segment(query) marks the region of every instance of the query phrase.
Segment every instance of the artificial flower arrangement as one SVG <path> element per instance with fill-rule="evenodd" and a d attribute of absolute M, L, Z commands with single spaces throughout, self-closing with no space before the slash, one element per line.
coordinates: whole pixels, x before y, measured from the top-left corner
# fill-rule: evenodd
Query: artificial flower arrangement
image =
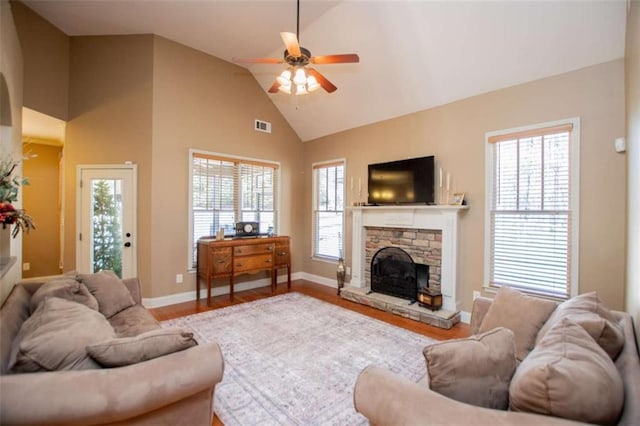
<path fill-rule="evenodd" d="M 13 239 L 17 236 L 20 230 L 24 232 L 28 233 L 30 229 L 35 229 L 35 225 L 32 218 L 22 209 L 16 209 L 12 204 L 17 200 L 19 187 L 22 185 L 28 185 L 29 180 L 12 175 L 19 163 L 14 160 L 10 157 L 5 157 L 0 162 L 0 222 L 5 230 L 8 225 L 16 225 L 12 232 Z"/>

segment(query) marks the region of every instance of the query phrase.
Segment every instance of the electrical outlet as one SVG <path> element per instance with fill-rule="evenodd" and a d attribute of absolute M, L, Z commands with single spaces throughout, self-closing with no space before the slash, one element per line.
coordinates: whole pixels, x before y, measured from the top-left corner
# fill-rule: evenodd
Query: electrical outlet
<path fill-rule="evenodd" d="M 477 299 L 477 298 L 481 297 L 481 292 L 479 291 L 473 291 L 473 300 Z"/>
<path fill-rule="evenodd" d="M 183 275 L 181 274 L 176 274 L 176 283 L 179 284 L 183 283 Z"/>
<path fill-rule="evenodd" d="M 351 268 L 352 267 L 348 266 L 346 268 L 346 275 L 351 275 Z"/>
<path fill-rule="evenodd" d="M 24 264 L 23 262 L 23 271 L 29 271 L 30 269 L 30 264 L 29 262 L 25 262 Z"/>

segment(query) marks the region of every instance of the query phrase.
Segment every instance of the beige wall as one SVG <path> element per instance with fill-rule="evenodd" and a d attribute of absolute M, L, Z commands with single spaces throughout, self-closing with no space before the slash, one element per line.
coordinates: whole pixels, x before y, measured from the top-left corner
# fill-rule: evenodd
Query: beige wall
<path fill-rule="evenodd" d="M 0 80 L 4 80 L 0 89 L 0 155 L 13 155 L 14 160 L 20 159 L 22 155 L 22 147 L 21 142 L 22 134 L 23 78 L 23 60 L 18 37 L 10 4 L 5 1 L 0 1 Z M 5 299 L 15 282 L 21 278 L 22 246 L 22 233 L 16 238 L 10 238 L 9 233 L 6 229 L 0 236 L 1 256 L 17 257 L 14 265 L 0 280 L 0 305 Z M 20 200 L 13 205 L 21 206 Z M 17 174 L 22 174 L 20 169 Z"/>
<path fill-rule="evenodd" d="M 454 180 L 453 191 L 464 191 L 470 208 L 462 215 L 459 278 L 459 295 L 464 310 L 471 311 L 472 290 L 481 290 L 483 285 L 484 221 L 484 168 L 485 132 L 494 131 L 579 116 L 581 120 L 580 285 L 580 292 L 597 291 L 610 307 L 620 309 L 624 307 L 625 279 L 625 157 L 613 151 L 613 140 L 624 134 L 624 60 L 619 60 L 481 95 L 446 105 L 325 137 L 304 144 L 305 164 L 305 189 L 303 215 L 306 219 L 301 240 L 303 253 L 311 254 L 311 166 L 313 162 L 343 157 L 347 159 L 347 183 L 353 175 L 356 181 L 360 178 L 366 183 L 367 164 L 433 154 L 443 168 L 449 170 Z M 312 260 L 304 255 L 303 271 L 334 279 L 336 265 Z M 347 212 L 346 241 L 351 241 L 350 216 Z M 347 264 L 351 264 L 350 247 L 347 242 L 346 253 Z M 347 203 L 352 201 L 351 194 L 347 194 Z"/>
<path fill-rule="evenodd" d="M 60 258 L 60 219 L 59 202 L 60 198 L 59 181 L 60 175 L 59 164 L 62 151 L 62 147 L 29 142 L 24 144 L 24 152 L 28 159 L 23 162 L 23 175 L 29 179 L 29 185 L 23 187 L 23 208 L 34 218 L 36 229 L 23 237 L 23 263 L 29 263 L 31 269 L 23 271 L 23 278 L 54 275 L 61 273 L 59 266 Z"/>
<path fill-rule="evenodd" d="M 160 37 L 155 37 L 154 50 L 153 99 L 153 129 L 151 207 L 153 215 L 148 218 L 152 224 L 151 247 L 152 277 L 153 287 L 144 296 L 154 297 L 195 290 L 195 274 L 188 272 L 188 153 L 190 148 L 281 162 L 281 192 L 279 224 L 279 233 L 292 236 L 293 269 L 300 272 L 302 263 L 301 240 L 299 232 L 302 223 L 298 214 L 300 203 L 298 194 L 302 192 L 299 176 L 302 171 L 302 143 L 252 76 L 245 69 Z M 272 134 L 256 132 L 253 128 L 255 118 L 272 122 Z M 184 284 L 175 284 L 175 278 L 177 273 L 184 274 Z"/>
<path fill-rule="evenodd" d="M 11 2 L 14 13 L 14 17 L 19 36 L 24 58 L 24 80 L 29 83 L 24 85 L 24 106 L 51 116 L 64 120 L 68 120 L 69 66 L 69 37 L 57 28 L 34 12 L 22 3 L 18 1 Z"/>
<path fill-rule="evenodd" d="M 634 315 L 636 322 L 636 331 L 640 332 L 640 2 L 633 0 L 627 20 L 626 49 L 626 119 L 627 161 L 628 203 L 627 224 L 628 228 L 627 239 L 627 311 Z"/>
<path fill-rule="evenodd" d="M 75 269 L 76 251 L 76 169 L 79 164 L 119 164 L 130 161 L 138 165 L 138 226 L 137 239 L 138 275 L 143 286 L 144 295 L 148 297 L 151 279 L 151 154 L 152 132 L 153 35 L 134 36 L 96 36 L 71 38 L 69 113 L 64 150 L 65 162 L 65 228 L 64 271 Z"/>

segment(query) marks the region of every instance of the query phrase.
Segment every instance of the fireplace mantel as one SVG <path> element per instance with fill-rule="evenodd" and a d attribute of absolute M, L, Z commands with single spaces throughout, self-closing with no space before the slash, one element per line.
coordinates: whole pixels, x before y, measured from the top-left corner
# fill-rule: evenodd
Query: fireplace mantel
<path fill-rule="evenodd" d="M 433 206 L 401 205 L 403 206 L 364 206 L 352 207 L 348 209 L 352 214 L 352 272 L 350 285 L 356 287 L 369 287 L 364 275 L 365 247 L 366 227 L 396 228 L 403 228 L 433 230 L 441 230 L 442 236 L 441 291 L 443 295 L 443 309 L 455 312 L 459 311 L 460 302 L 456 291 L 457 287 L 457 271 L 458 257 L 459 219 L 460 213 L 468 208 L 468 206 L 438 205 Z"/>

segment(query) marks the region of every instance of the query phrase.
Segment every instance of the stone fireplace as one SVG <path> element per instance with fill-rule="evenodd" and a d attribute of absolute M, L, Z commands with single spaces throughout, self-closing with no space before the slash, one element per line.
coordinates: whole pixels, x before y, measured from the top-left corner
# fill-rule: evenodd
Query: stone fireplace
<path fill-rule="evenodd" d="M 371 288 L 371 261 L 375 252 L 384 247 L 398 247 L 408 252 L 414 262 L 429 265 L 429 284 L 434 289 L 440 289 L 443 296 L 443 311 L 458 312 L 460 307 L 459 296 L 457 292 L 458 244 L 458 224 L 460 212 L 465 210 L 468 206 L 415 206 L 376 206 L 354 207 L 350 209 L 352 213 L 352 272 L 350 286 L 358 288 Z"/>

